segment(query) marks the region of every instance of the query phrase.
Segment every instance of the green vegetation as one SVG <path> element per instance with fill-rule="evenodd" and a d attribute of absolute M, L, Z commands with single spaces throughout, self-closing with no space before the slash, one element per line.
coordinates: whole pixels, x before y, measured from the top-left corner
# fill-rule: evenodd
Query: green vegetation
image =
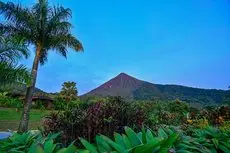
<path fill-rule="evenodd" d="M 47 0 L 39 0 L 31 8 L 23 7 L 19 4 L 15 4 L 11 2 L 3 3 L 5 2 L 0 2 L 0 13 L 3 14 L 7 22 L 0 24 L 1 33 L 7 36 L 15 38 L 29 45 L 33 45 L 35 49 L 35 55 L 33 65 L 31 71 L 31 83 L 27 89 L 26 96 L 26 101 L 24 105 L 21 122 L 18 130 L 23 132 L 28 130 L 29 114 L 32 101 L 33 92 L 35 87 L 37 75 L 39 64 L 44 64 L 48 59 L 48 52 L 53 49 L 61 55 L 65 57 L 67 56 L 67 48 L 71 48 L 75 51 L 80 51 L 84 49 L 80 41 L 75 38 L 71 33 L 71 28 L 72 26 L 68 19 L 71 17 L 71 10 L 67 8 L 67 9 L 61 6 L 50 6 Z"/>
<path fill-rule="evenodd" d="M 95 144 L 91 144 L 87 141 L 81 138 L 81 142 L 86 149 L 84 152 L 92 152 L 97 153 L 110 152 L 115 151 L 119 153 L 130 153 L 128 152 L 137 153 L 150 153 L 154 152 L 165 153 L 171 152 L 184 153 L 191 153 L 198 152 L 202 153 L 209 152 L 222 152 L 226 153 L 230 152 L 230 139 L 229 131 L 225 132 L 219 130 L 208 126 L 205 130 L 194 130 L 194 137 L 187 136 L 182 133 L 169 128 L 162 129 L 162 128 L 157 131 L 159 132 L 153 132 L 149 129 L 142 129 L 142 132 L 136 133 L 130 128 L 125 127 L 125 134 L 121 134 L 115 133 L 114 135 L 114 139 L 111 139 L 105 136 L 101 135 L 97 136 Z"/>
<path fill-rule="evenodd" d="M 17 125 L 18 127 L 21 117 L 22 111 L 14 108 L 0 108 L 0 131 L 5 131 L 9 129 L 12 130 L 17 130 Z M 50 111 L 46 110 L 38 110 L 32 109 L 31 112 L 30 117 L 30 121 L 29 128 L 35 130 L 42 125 L 42 118 L 50 113 Z"/>
<path fill-rule="evenodd" d="M 62 88 L 59 94 L 59 96 L 62 100 L 67 101 L 67 102 L 72 101 L 77 99 L 78 92 L 77 91 L 76 83 L 74 82 L 73 82 L 67 81 L 69 82 L 65 82 L 62 84 Z"/>
<path fill-rule="evenodd" d="M 198 129 L 194 129 L 193 136 L 188 136 L 183 133 L 183 131 L 179 131 L 172 128 L 161 128 L 155 132 L 150 129 L 146 129 L 142 128 L 142 131 L 137 133 L 133 131 L 134 130 L 125 126 L 125 130 L 123 134 L 114 133 L 114 138 L 110 138 L 106 136 L 102 135 L 97 135 L 95 138 L 95 143 L 93 144 L 84 139 L 80 138 L 80 141 L 83 147 L 76 147 L 72 142 L 67 148 L 63 148 L 63 144 L 57 144 L 55 140 L 59 135 L 59 133 L 55 134 L 49 134 L 48 136 L 44 136 L 41 132 L 37 132 L 33 134 L 29 132 L 21 135 L 16 133 L 11 137 L 0 142 L 1 145 L 0 150 L 10 152 L 18 152 L 39 153 L 43 152 L 48 153 L 66 153 L 76 152 L 83 153 L 102 153 L 106 152 L 129 153 L 150 153 L 154 152 L 165 153 L 174 153 L 172 152 L 181 153 L 213 153 L 217 152 L 230 153 L 230 131 L 221 131 L 217 129 L 212 127 L 208 127 L 202 130 Z"/>
<path fill-rule="evenodd" d="M 19 43 L 16 39 L 10 38 L 5 38 L 4 35 L 1 35 L 0 37 L 0 83 L 1 87 L 3 85 L 15 83 L 29 83 L 30 76 L 28 71 L 23 65 L 19 65 L 17 64 L 18 60 L 22 59 L 23 58 L 27 58 L 28 56 L 28 51 L 24 44 L 20 42 Z"/>
<path fill-rule="evenodd" d="M 14 133 L 11 137 L 0 141 L 0 152 L 17 153 L 15 152 L 28 153 L 103 153 L 107 152 L 116 153 L 152 153 L 156 152 L 163 153 L 230 153 L 230 91 L 198 89 L 174 85 L 159 85 L 139 80 L 123 73 L 112 79 L 84 96 L 79 98 L 75 82 L 64 82 L 60 93 L 53 94 L 49 94 L 35 88 L 36 81 L 39 65 L 43 65 L 48 59 L 48 54 L 50 50 L 54 50 L 66 58 L 67 54 L 67 48 L 71 48 L 75 51 L 82 51 L 83 47 L 80 41 L 75 38 L 71 33 L 72 24 L 68 21 L 71 16 L 71 10 L 60 6 L 50 6 L 47 0 L 38 0 L 31 8 L 23 7 L 19 4 L 15 4 L 11 2 L 4 2 L 0 1 L 0 14 L 4 15 L 6 22 L 0 24 L 0 83 L 1 87 L 0 98 L 0 130 L 16 130 L 18 126 L 18 133 Z M 35 55 L 32 68 L 31 73 L 22 65 L 18 65 L 18 60 L 29 57 L 28 48 L 32 44 L 35 49 Z M 40 129 L 36 132 L 28 131 L 28 125 L 30 129 Z M 43 95 L 43 98 L 39 98 L 37 94 Z M 23 102 L 22 95 L 26 95 Z M 192 107 L 198 104 L 200 107 Z M 119 95 L 123 97 L 113 97 Z"/>
<path fill-rule="evenodd" d="M 178 99 L 182 101 L 185 101 L 190 104 L 198 107 L 202 106 L 215 105 L 219 105 L 223 104 L 224 100 L 225 100 L 227 95 L 230 95 L 230 91 L 211 89 L 202 89 L 183 86 L 177 85 L 167 85 L 155 84 L 137 79 L 124 73 L 122 73 L 105 83 L 93 90 L 83 96 L 84 98 L 90 96 L 90 97 L 94 96 L 99 97 L 107 97 L 108 95 L 113 96 L 121 96 L 127 99 L 132 100 L 156 100 L 165 101 Z"/>
<path fill-rule="evenodd" d="M 59 133 L 55 134 L 50 134 L 47 136 L 42 135 L 42 133 L 38 131 L 37 131 L 33 133 L 31 132 L 24 133 L 22 134 L 14 133 L 13 136 L 3 141 L 0 141 L 0 151 L 7 152 L 15 153 L 18 152 L 39 153 L 74 153 L 76 152 L 76 148 L 72 143 L 69 147 L 65 148 L 60 144 L 54 143 L 54 141 L 59 135 Z"/>

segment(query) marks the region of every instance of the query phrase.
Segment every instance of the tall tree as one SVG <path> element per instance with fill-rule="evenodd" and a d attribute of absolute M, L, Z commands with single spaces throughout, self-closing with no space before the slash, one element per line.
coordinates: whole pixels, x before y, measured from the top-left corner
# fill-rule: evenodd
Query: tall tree
<path fill-rule="evenodd" d="M 67 101 L 70 101 L 76 99 L 77 97 L 78 92 L 76 87 L 76 83 L 74 82 L 73 82 L 67 81 L 69 82 L 65 82 L 62 84 L 62 88 L 59 95 L 60 95 L 60 97 Z"/>
<path fill-rule="evenodd" d="M 71 16 L 71 11 L 69 8 L 65 8 L 61 6 L 50 6 L 47 0 L 38 0 L 31 8 L 25 7 L 19 4 L 15 4 L 11 2 L 3 3 L 5 2 L 0 2 L 0 13 L 3 14 L 7 22 L 0 25 L 0 29 L 5 35 L 17 37 L 17 39 L 21 39 L 29 44 L 34 46 L 35 50 L 35 55 L 33 63 L 31 75 L 32 75 L 31 84 L 27 89 L 21 121 L 17 132 L 23 132 L 28 130 L 29 115 L 33 93 L 35 87 L 37 75 L 39 64 L 44 65 L 48 58 L 48 53 L 50 50 L 55 51 L 65 57 L 67 56 L 67 48 L 71 48 L 75 51 L 82 51 L 83 47 L 80 41 L 75 38 L 71 33 L 71 29 L 72 25 L 68 20 Z"/>
<path fill-rule="evenodd" d="M 28 55 L 28 51 L 25 45 L 21 42 L 14 41 L 16 40 L 7 38 L 6 40 L 2 35 L 0 38 L 0 86 L 11 84 L 20 83 L 29 83 L 30 76 L 29 72 L 26 67 L 22 65 L 18 65 L 18 60 L 20 60 L 22 58 L 27 58 L 29 54 Z"/>

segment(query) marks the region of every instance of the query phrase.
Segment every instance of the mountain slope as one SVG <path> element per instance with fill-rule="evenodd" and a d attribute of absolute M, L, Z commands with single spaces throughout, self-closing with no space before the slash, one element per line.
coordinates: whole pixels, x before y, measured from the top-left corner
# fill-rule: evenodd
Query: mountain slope
<path fill-rule="evenodd" d="M 0 87 L 0 91 L 3 90 L 1 91 L 6 91 L 11 94 L 15 95 L 19 94 L 20 95 L 25 95 L 26 93 L 26 85 L 22 84 L 15 84 L 11 85 L 7 85 L 2 87 Z M 35 95 L 42 95 L 49 94 L 40 89 L 35 87 L 34 92 Z"/>
<path fill-rule="evenodd" d="M 221 103 L 223 99 L 227 93 L 228 92 L 223 90 L 209 89 L 202 89 L 183 86 L 177 85 L 165 85 L 155 84 L 140 80 L 128 75 L 124 73 L 119 74 L 119 75 L 98 87 L 83 96 L 104 96 L 102 97 L 111 96 L 121 96 L 125 98 L 139 100 L 148 100 L 158 98 L 156 99 L 171 100 L 179 98 L 177 99 L 183 100 L 189 102 L 194 102 L 206 104 L 209 103 Z"/>
<path fill-rule="evenodd" d="M 86 94 L 88 97 L 88 95 L 103 96 L 109 96 L 107 95 L 114 96 L 121 96 L 127 98 L 133 98 L 133 94 L 132 94 L 134 90 L 138 89 L 143 83 L 143 81 L 139 80 L 124 73 L 119 74 L 119 75 L 112 79 L 95 89 Z"/>

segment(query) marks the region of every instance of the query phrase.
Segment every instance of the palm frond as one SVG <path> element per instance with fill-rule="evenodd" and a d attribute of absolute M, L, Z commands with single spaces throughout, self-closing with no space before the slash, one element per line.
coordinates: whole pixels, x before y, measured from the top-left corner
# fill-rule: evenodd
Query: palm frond
<path fill-rule="evenodd" d="M 36 33 L 31 33 L 31 31 L 24 27 L 19 27 L 13 23 L 9 23 L 3 24 L 0 23 L 0 31 L 4 37 L 8 37 L 15 38 L 20 42 L 20 41 L 24 41 L 28 43 L 28 44 L 33 42 L 35 41 L 34 37 L 36 36 Z"/>
<path fill-rule="evenodd" d="M 35 47 L 39 44 L 41 51 L 39 59 L 40 60 L 40 64 L 44 64 L 47 60 L 48 50 L 51 49 L 56 51 L 66 58 L 67 54 L 67 48 L 71 48 L 76 51 L 83 51 L 83 47 L 80 41 L 71 34 L 72 24 L 67 20 L 71 17 L 72 13 L 69 8 L 65 8 L 61 6 L 49 6 L 48 0 L 38 0 L 36 4 L 31 8 L 23 8 L 22 5 L 16 5 L 12 3 L 8 3 L 0 2 L 0 14 L 4 14 L 5 18 L 7 19 L 7 23 L 0 24 L 0 31 L 6 36 L 12 36 L 16 37 L 20 40 L 24 40 L 26 43 L 30 44 L 35 45 Z"/>
<path fill-rule="evenodd" d="M 23 42 L 19 42 L 15 39 L 17 38 L 5 39 L 2 37 L 0 37 L 1 38 L 0 45 L 0 62 L 11 62 L 15 63 L 16 62 L 23 57 L 28 58 L 29 54 L 28 50 L 26 46 Z"/>
<path fill-rule="evenodd" d="M 52 23 L 52 26 L 51 23 L 48 25 L 48 30 L 50 35 L 53 35 L 61 33 L 70 33 L 70 30 L 72 26 L 72 24 L 66 21 L 61 21 L 63 22 L 56 22 Z"/>
<path fill-rule="evenodd" d="M 62 21 L 67 20 L 67 19 L 72 17 L 72 13 L 70 9 L 68 8 L 64 8 L 61 6 L 53 6 L 53 9 L 52 7 L 51 12 L 50 18 L 49 22 L 51 26 L 53 22 L 54 23 L 58 21 L 58 22 Z"/>
<path fill-rule="evenodd" d="M 73 36 L 70 34 L 69 33 L 65 34 L 61 33 L 63 34 L 57 35 L 55 36 L 57 37 L 52 37 L 49 43 L 50 43 L 49 46 L 51 46 L 52 49 L 58 49 L 59 46 L 64 46 L 74 49 L 75 51 L 79 51 L 84 50 L 83 47 L 82 43 Z"/>
<path fill-rule="evenodd" d="M 25 66 L 21 65 L 17 66 L 16 65 L 12 63 L 0 62 L 0 85 L 9 84 L 18 82 L 25 83 L 29 84 L 30 82 L 30 74 L 28 70 Z"/>
<path fill-rule="evenodd" d="M 4 16 L 7 20 L 12 22 L 16 24 L 15 25 L 22 27 L 32 27 L 34 26 L 33 19 L 32 20 L 33 15 L 31 11 L 27 8 L 22 7 L 20 4 L 15 4 L 11 2 L 3 3 L 5 2 L 0 2 L 0 14 L 3 14 Z"/>

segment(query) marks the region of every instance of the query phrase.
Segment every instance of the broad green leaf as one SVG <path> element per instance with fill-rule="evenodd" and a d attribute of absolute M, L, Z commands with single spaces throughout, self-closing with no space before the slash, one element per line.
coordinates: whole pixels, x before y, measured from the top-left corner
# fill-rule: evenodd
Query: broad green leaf
<path fill-rule="evenodd" d="M 53 140 L 48 140 L 50 141 L 45 142 L 44 147 L 44 152 L 47 153 L 53 153 L 54 149 L 55 151 L 56 145 L 57 144 L 53 144 Z"/>
<path fill-rule="evenodd" d="M 171 135 L 166 139 L 162 141 L 161 146 L 159 153 L 168 153 L 168 151 L 172 146 L 175 141 L 179 138 L 179 135 L 175 133 Z"/>
<path fill-rule="evenodd" d="M 41 145 L 40 144 L 36 146 L 34 153 L 45 153 Z"/>
<path fill-rule="evenodd" d="M 115 142 L 124 148 L 126 148 L 125 142 L 124 141 L 121 135 L 115 132 L 114 134 Z"/>
<path fill-rule="evenodd" d="M 215 148 L 218 148 L 219 143 L 217 139 L 216 138 L 212 138 L 214 139 L 211 139 L 213 143 L 215 146 Z"/>
<path fill-rule="evenodd" d="M 181 143 L 177 146 L 177 147 L 181 149 L 189 149 L 198 150 L 200 149 L 196 147 L 190 144 L 190 145 L 185 144 Z"/>
<path fill-rule="evenodd" d="M 142 130 L 142 143 L 145 144 L 147 143 L 147 140 L 146 131 L 143 125 Z"/>
<path fill-rule="evenodd" d="M 135 147 L 141 144 L 142 144 L 141 140 L 139 139 L 137 135 L 131 128 L 125 127 L 125 131 L 133 147 Z"/>
<path fill-rule="evenodd" d="M 160 139 L 153 139 L 152 141 L 147 144 L 138 146 L 132 149 L 132 152 L 135 153 L 150 153 L 156 148 L 160 146 L 161 142 L 161 141 L 158 140 Z"/>
<path fill-rule="evenodd" d="M 102 136 L 103 139 L 113 148 L 120 153 L 124 153 L 128 152 L 125 148 L 114 142 L 109 138 L 105 136 Z"/>
<path fill-rule="evenodd" d="M 168 138 L 168 136 L 166 132 L 161 128 L 158 130 L 158 136 L 164 138 Z"/>
<path fill-rule="evenodd" d="M 80 138 L 80 140 L 84 147 L 90 151 L 90 153 L 98 153 L 97 149 L 91 144 L 86 140 L 82 138 Z"/>
<path fill-rule="evenodd" d="M 106 141 L 100 136 L 96 136 L 96 140 L 97 146 L 99 146 L 103 147 L 106 151 L 111 152 L 112 150 L 112 149 Z M 101 151 L 100 150 L 100 152 L 101 152 Z"/>
<path fill-rule="evenodd" d="M 230 149 L 229 149 L 222 145 L 219 145 L 219 148 L 225 153 L 230 153 Z"/>
<path fill-rule="evenodd" d="M 153 140 L 154 138 L 153 134 L 152 133 L 149 129 L 147 129 L 146 136 L 147 142 L 149 142 Z"/>
<path fill-rule="evenodd" d="M 222 144 L 229 149 L 230 149 L 230 143 L 225 142 L 221 141 L 220 143 Z"/>
<path fill-rule="evenodd" d="M 194 153 L 186 150 L 177 150 L 176 153 Z"/>
<path fill-rule="evenodd" d="M 60 132 L 54 134 L 50 134 L 47 136 L 47 140 L 53 140 L 60 136 Z"/>
<path fill-rule="evenodd" d="M 126 147 L 128 149 L 132 148 L 132 145 L 130 141 L 126 135 L 124 134 L 122 134 L 122 137 Z"/>
<path fill-rule="evenodd" d="M 62 150 L 57 151 L 57 153 L 76 153 L 77 149 L 74 145 L 73 143 L 66 148 L 60 149 Z M 90 151 L 90 153 L 91 153 L 91 152 Z M 93 152 L 92 151 L 92 153 L 93 153 Z"/>
<path fill-rule="evenodd" d="M 77 153 L 91 153 L 87 150 L 77 150 Z"/>
<path fill-rule="evenodd" d="M 141 140 L 142 142 L 142 132 L 138 132 L 140 133 L 137 133 L 137 135 L 140 141 Z"/>
<path fill-rule="evenodd" d="M 168 127 L 167 132 L 170 134 L 168 135 L 172 135 L 174 132 L 170 129 Z"/>

